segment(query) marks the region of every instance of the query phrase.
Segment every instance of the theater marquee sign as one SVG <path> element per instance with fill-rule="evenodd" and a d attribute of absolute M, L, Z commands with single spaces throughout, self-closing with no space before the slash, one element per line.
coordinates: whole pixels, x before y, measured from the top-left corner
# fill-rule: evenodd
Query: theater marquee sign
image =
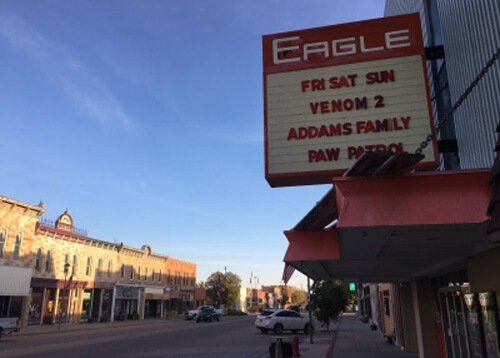
<path fill-rule="evenodd" d="M 333 175 L 341 175 L 366 151 L 382 150 L 397 153 L 413 153 L 431 131 L 432 113 L 419 13 L 263 36 L 264 100 L 266 178 L 271 186 L 277 186 L 331 183 Z M 425 158 L 419 165 L 423 167 L 435 167 L 438 161 L 435 141 L 423 151 Z"/>

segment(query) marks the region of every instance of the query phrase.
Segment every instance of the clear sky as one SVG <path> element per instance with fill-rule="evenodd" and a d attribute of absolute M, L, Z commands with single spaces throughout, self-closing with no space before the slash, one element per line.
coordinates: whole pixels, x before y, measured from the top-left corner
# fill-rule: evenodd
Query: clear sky
<path fill-rule="evenodd" d="M 42 200 L 47 208 L 44 218 L 54 220 L 68 208 L 77 228 L 87 229 L 91 238 L 138 247 L 149 244 L 154 252 L 197 263 L 199 281 L 204 281 L 213 272 L 227 270 L 239 275 L 247 287 L 252 273 L 263 285 L 280 284 L 287 241 L 282 231 L 292 228 L 329 189 L 329 185 L 271 188 L 264 179 L 262 53 L 262 35 L 382 17 L 384 0 L 176 0 L 152 1 L 100 0 L 1 0 L 0 6 L 0 114 L 2 151 L 0 170 L 0 195 L 37 205 Z M 306 277 L 296 271 L 289 284 L 306 289 Z"/>

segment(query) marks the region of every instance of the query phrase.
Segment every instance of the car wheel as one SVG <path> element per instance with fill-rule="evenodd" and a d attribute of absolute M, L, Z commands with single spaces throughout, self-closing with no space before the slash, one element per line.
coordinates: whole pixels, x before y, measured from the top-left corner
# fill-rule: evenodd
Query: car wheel
<path fill-rule="evenodd" d="M 279 334 L 283 333 L 284 328 L 283 325 L 278 323 L 278 324 L 275 325 L 273 330 L 275 334 Z"/>
<path fill-rule="evenodd" d="M 311 324 L 307 323 L 304 328 L 304 332 L 305 334 L 309 334 L 310 332 L 310 325 Z"/>
<path fill-rule="evenodd" d="M 216 317 L 216 321 L 219 322 L 220 321 L 220 317 Z"/>
<path fill-rule="evenodd" d="M 263 334 L 267 334 L 268 333 L 268 329 L 262 328 L 260 328 L 260 329 Z"/>

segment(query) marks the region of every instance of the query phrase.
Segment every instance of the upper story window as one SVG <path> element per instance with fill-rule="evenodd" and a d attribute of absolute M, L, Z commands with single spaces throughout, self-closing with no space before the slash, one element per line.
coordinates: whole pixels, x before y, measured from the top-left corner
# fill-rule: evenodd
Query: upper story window
<path fill-rule="evenodd" d="M 96 272 L 97 276 L 97 277 L 101 277 L 102 264 L 102 260 L 99 258 L 97 262 Z"/>
<path fill-rule="evenodd" d="M 122 264 L 121 269 L 121 278 L 124 278 L 125 276 L 125 264 Z"/>
<path fill-rule="evenodd" d="M 46 256 L 45 267 L 45 271 L 47 272 L 51 271 L 51 254 L 50 250 L 48 250 Z"/>
<path fill-rule="evenodd" d="M 148 281 L 148 269 L 146 266 L 145 271 L 144 281 Z"/>
<path fill-rule="evenodd" d="M 141 266 L 138 267 L 137 279 L 140 281 L 141 279 Z"/>
<path fill-rule="evenodd" d="M 14 260 L 18 260 L 20 256 L 20 253 L 22 241 L 22 235 L 21 233 L 17 233 L 16 235 L 14 251 L 13 252 L 13 258 Z"/>
<path fill-rule="evenodd" d="M 156 273 L 155 275 L 155 270 L 153 267 L 152 272 L 152 282 L 155 282 L 156 276 L 155 278 Z"/>
<path fill-rule="evenodd" d="M 162 274 L 162 270 L 160 269 L 159 271 L 158 280 L 161 284 L 163 278 Z"/>
<path fill-rule="evenodd" d="M 108 278 L 111 277 L 112 264 L 111 260 L 108 261 L 107 270 L 107 276 Z"/>
<path fill-rule="evenodd" d="M 87 257 L 87 261 L 86 270 L 85 272 L 86 276 L 90 276 L 91 270 L 91 258 L 89 257 Z"/>
<path fill-rule="evenodd" d="M 35 264 L 35 269 L 39 271 L 40 270 L 41 270 L 42 253 L 42 249 L 40 247 L 37 252 Z"/>
<path fill-rule="evenodd" d="M 0 229 L 0 258 L 2 258 L 4 254 L 4 248 L 6 240 L 6 230 L 4 229 Z"/>
<path fill-rule="evenodd" d="M 74 275 L 76 271 L 77 267 L 77 255 L 73 255 L 72 273 L 72 275 Z"/>
<path fill-rule="evenodd" d="M 130 265 L 130 279 L 133 280 L 134 278 L 134 266 L 132 265 Z"/>

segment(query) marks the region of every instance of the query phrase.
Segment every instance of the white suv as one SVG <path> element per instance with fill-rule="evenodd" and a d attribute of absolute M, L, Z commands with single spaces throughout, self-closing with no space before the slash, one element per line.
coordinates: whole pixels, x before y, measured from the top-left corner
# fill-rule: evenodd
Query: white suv
<path fill-rule="evenodd" d="M 310 332 L 311 326 L 307 318 L 294 311 L 283 309 L 273 310 L 269 309 L 264 311 L 258 315 L 255 322 L 255 326 L 263 333 L 267 333 L 272 330 L 276 334 L 280 334 L 287 329 L 293 333 L 303 330 L 306 335 Z"/>

